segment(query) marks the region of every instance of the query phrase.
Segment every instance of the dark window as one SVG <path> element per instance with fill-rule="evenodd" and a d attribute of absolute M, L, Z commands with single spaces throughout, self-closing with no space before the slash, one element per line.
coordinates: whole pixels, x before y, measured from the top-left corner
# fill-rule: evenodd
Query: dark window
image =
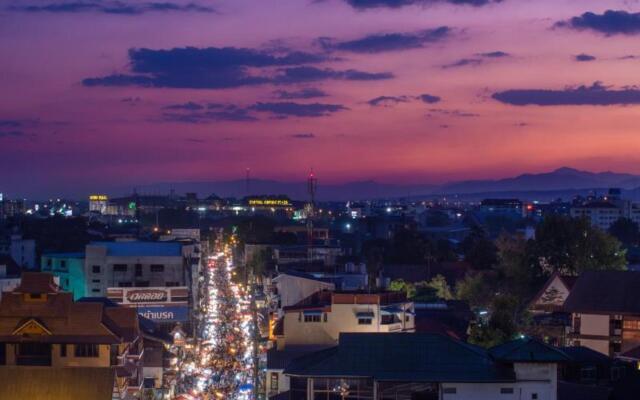
<path fill-rule="evenodd" d="M 31 293 L 28 295 L 28 299 L 32 301 L 42 301 L 46 299 L 46 295 L 42 293 Z"/>
<path fill-rule="evenodd" d="M 132 287 L 132 283 L 130 282 L 119 282 L 118 286 L 121 287 Z"/>
<path fill-rule="evenodd" d="M 66 262 L 66 260 L 61 260 L 60 263 L 60 267 L 64 269 L 67 267 Z"/>
<path fill-rule="evenodd" d="M 447 387 L 449 388 L 444 388 L 443 391 L 444 394 L 455 394 L 457 393 L 457 389 L 454 387 Z"/>
<path fill-rule="evenodd" d="M 148 281 L 137 281 L 135 286 L 138 287 L 148 287 L 150 286 L 150 282 Z"/>
<path fill-rule="evenodd" d="M 100 265 L 93 265 L 92 268 L 92 272 L 98 274 L 101 272 L 101 269 Z"/>
<path fill-rule="evenodd" d="M 164 265 L 160 265 L 154 264 L 155 265 L 151 265 L 150 268 L 151 272 L 164 272 Z"/>
<path fill-rule="evenodd" d="M 512 388 L 501 388 L 500 391 L 501 394 L 512 394 L 514 393 L 514 389 Z"/>
<path fill-rule="evenodd" d="M 136 264 L 135 267 L 135 276 L 138 277 L 142 276 L 142 264 Z"/>
<path fill-rule="evenodd" d="M 324 323 L 325 322 L 327 322 L 328 318 L 328 313 L 324 313 L 323 316 Z"/>
<path fill-rule="evenodd" d="M 179 282 L 171 281 L 167 281 L 165 285 L 168 287 L 175 287 L 180 286 L 180 283 Z"/>
<path fill-rule="evenodd" d="M 51 344 L 39 343 L 33 342 L 35 343 L 22 343 L 17 345 L 16 358 L 16 365 L 22 365 L 49 366 L 51 365 Z"/>
<path fill-rule="evenodd" d="M 99 355 L 99 349 L 97 344 L 76 344 L 75 347 L 75 357 L 98 357 Z"/>
<path fill-rule="evenodd" d="M 52 259 L 47 259 L 46 265 L 49 267 L 53 266 L 52 265 Z"/>
<path fill-rule="evenodd" d="M 371 325 L 372 323 L 372 319 L 370 318 L 358 318 L 358 325 Z"/>
<path fill-rule="evenodd" d="M 144 378 L 143 383 L 143 387 L 146 389 L 151 389 L 155 388 L 155 378 Z"/>
<path fill-rule="evenodd" d="M 621 350 L 621 343 L 617 342 L 612 342 L 614 343 L 610 343 L 610 348 L 611 352 L 615 353 L 619 353 Z"/>
<path fill-rule="evenodd" d="M 538 394 L 536 393 L 532 393 L 531 395 L 531 399 L 533 400 L 537 400 L 538 398 Z"/>
<path fill-rule="evenodd" d="M 6 363 L 6 344 L 4 343 L 0 343 L 0 365 L 5 365 Z"/>
<path fill-rule="evenodd" d="M 98 288 L 94 288 L 90 291 L 92 291 L 92 293 L 99 293 L 100 291 L 100 289 Z"/>
<path fill-rule="evenodd" d="M 127 272 L 127 264 L 114 264 L 113 267 L 113 271 L 116 272 Z"/>
<path fill-rule="evenodd" d="M 320 322 L 321 320 L 321 316 L 318 314 L 313 314 L 311 315 L 304 315 L 304 322 Z"/>
<path fill-rule="evenodd" d="M 94 279 L 93 278 L 92 283 L 100 283 L 100 280 L 98 279 Z"/>
<path fill-rule="evenodd" d="M 65 344 L 61 344 L 60 347 L 60 357 L 66 357 L 67 355 L 67 345 Z"/>

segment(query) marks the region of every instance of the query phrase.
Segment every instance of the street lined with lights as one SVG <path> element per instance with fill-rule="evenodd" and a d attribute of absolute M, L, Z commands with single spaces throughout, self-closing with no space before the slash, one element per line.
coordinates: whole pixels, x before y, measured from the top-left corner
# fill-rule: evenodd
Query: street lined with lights
<path fill-rule="evenodd" d="M 207 268 L 203 277 L 200 302 L 200 313 L 197 317 L 198 325 L 196 343 L 192 346 L 187 346 L 182 354 L 178 368 L 179 394 L 175 399 L 191 399 L 206 400 L 213 399 L 248 400 L 252 397 L 253 381 L 253 361 L 252 325 L 249 296 L 243 287 L 230 281 L 233 265 L 230 248 L 225 246 L 224 251 L 208 258 Z"/>

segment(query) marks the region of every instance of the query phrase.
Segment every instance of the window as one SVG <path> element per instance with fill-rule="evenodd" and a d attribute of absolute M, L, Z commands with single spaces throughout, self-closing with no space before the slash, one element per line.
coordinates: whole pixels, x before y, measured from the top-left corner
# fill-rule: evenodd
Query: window
<path fill-rule="evenodd" d="M 126 264 L 114 264 L 113 267 L 113 271 L 116 272 L 127 272 L 127 268 L 128 269 Z"/>
<path fill-rule="evenodd" d="M 501 394 L 512 394 L 514 393 L 514 389 L 512 388 L 501 388 L 500 391 Z"/>
<path fill-rule="evenodd" d="M 370 318 L 358 318 L 358 325 L 371 325 L 372 323 L 372 319 Z"/>
<path fill-rule="evenodd" d="M 640 320 L 624 320 L 624 321 L 623 325 L 625 330 L 640 330 Z"/>
<path fill-rule="evenodd" d="M 98 283 L 99 284 L 100 283 L 100 279 L 94 279 L 93 278 L 92 283 Z"/>
<path fill-rule="evenodd" d="M 318 314 L 305 314 L 304 317 L 304 322 L 321 322 L 321 316 Z"/>
<path fill-rule="evenodd" d="M 533 400 L 537 400 L 538 398 L 538 394 L 536 393 L 532 393 L 531 395 L 531 399 Z"/>
<path fill-rule="evenodd" d="M 94 288 L 90 291 L 92 291 L 92 293 L 100 293 L 100 289 L 98 288 Z"/>
<path fill-rule="evenodd" d="M 66 264 L 66 260 L 61 260 L 60 262 L 60 266 L 62 269 L 66 269 L 67 265 Z"/>
<path fill-rule="evenodd" d="M 101 272 L 101 268 L 100 265 L 93 265 L 92 268 L 92 272 L 96 274 L 98 274 Z"/>
<path fill-rule="evenodd" d="M 60 347 L 60 357 L 66 357 L 67 355 L 67 345 L 65 344 L 61 344 Z"/>
<path fill-rule="evenodd" d="M 324 313 L 323 316 L 323 321 L 326 322 L 327 322 L 328 318 L 328 313 Z"/>
<path fill-rule="evenodd" d="M 457 389 L 454 387 L 446 387 L 448 388 L 443 388 L 443 393 L 446 394 L 455 394 L 457 393 Z"/>
<path fill-rule="evenodd" d="M 167 281 L 165 284 L 166 287 L 175 287 L 180 286 L 180 284 L 179 282 L 171 281 Z"/>
<path fill-rule="evenodd" d="M 99 348 L 97 344 L 76 344 L 75 347 L 75 357 L 98 357 L 99 355 Z"/>
<path fill-rule="evenodd" d="M 135 264 L 135 276 L 138 277 L 142 276 L 142 264 Z"/>
<path fill-rule="evenodd" d="M 150 286 L 150 282 L 148 281 L 137 281 L 135 286 L 140 287 L 148 287 Z"/>
<path fill-rule="evenodd" d="M 277 392 L 278 390 L 278 373 L 274 372 L 272 374 L 271 372 L 270 383 L 271 391 Z"/>
<path fill-rule="evenodd" d="M 154 264 L 150 266 L 151 273 L 152 272 L 164 272 L 164 265 L 163 265 Z"/>
<path fill-rule="evenodd" d="M 52 259 L 48 258 L 46 263 L 47 267 L 51 267 L 52 265 Z"/>
<path fill-rule="evenodd" d="M 118 286 L 121 287 L 132 287 L 132 282 L 119 282 Z"/>

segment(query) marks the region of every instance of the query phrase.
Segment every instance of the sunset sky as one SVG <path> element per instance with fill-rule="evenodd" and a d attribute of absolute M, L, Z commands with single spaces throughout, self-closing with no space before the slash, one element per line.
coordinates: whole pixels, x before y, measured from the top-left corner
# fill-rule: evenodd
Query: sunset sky
<path fill-rule="evenodd" d="M 640 33 L 640 1 L 589 0 L 194 0 L 122 1 L 54 0 L 0 0 L 0 191 L 10 197 L 84 193 L 159 182 L 224 180 L 242 178 L 249 167 L 254 178 L 302 181 L 311 167 L 322 182 L 338 183 L 359 180 L 411 183 L 438 183 L 460 179 L 497 178 L 567 166 L 594 171 L 608 170 L 640 173 Z"/>

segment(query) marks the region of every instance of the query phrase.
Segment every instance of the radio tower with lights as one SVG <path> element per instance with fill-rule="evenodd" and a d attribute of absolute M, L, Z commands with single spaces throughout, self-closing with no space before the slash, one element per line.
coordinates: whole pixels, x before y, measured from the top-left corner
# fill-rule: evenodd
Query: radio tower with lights
<path fill-rule="evenodd" d="M 308 247 L 307 251 L 308 257 L 308 264 L 311 265 L 313 261 L 312 246 L 313 248 L 313 222 L 315 215 L 315 197 L 317 185 L 317 180 L 315 177 L 313 170 L 312 169 L 308 176 L 307 185 L 307 189 L 309 197 L 309 201 L 306 206 L 306 221 L 307 233 Z"/>

